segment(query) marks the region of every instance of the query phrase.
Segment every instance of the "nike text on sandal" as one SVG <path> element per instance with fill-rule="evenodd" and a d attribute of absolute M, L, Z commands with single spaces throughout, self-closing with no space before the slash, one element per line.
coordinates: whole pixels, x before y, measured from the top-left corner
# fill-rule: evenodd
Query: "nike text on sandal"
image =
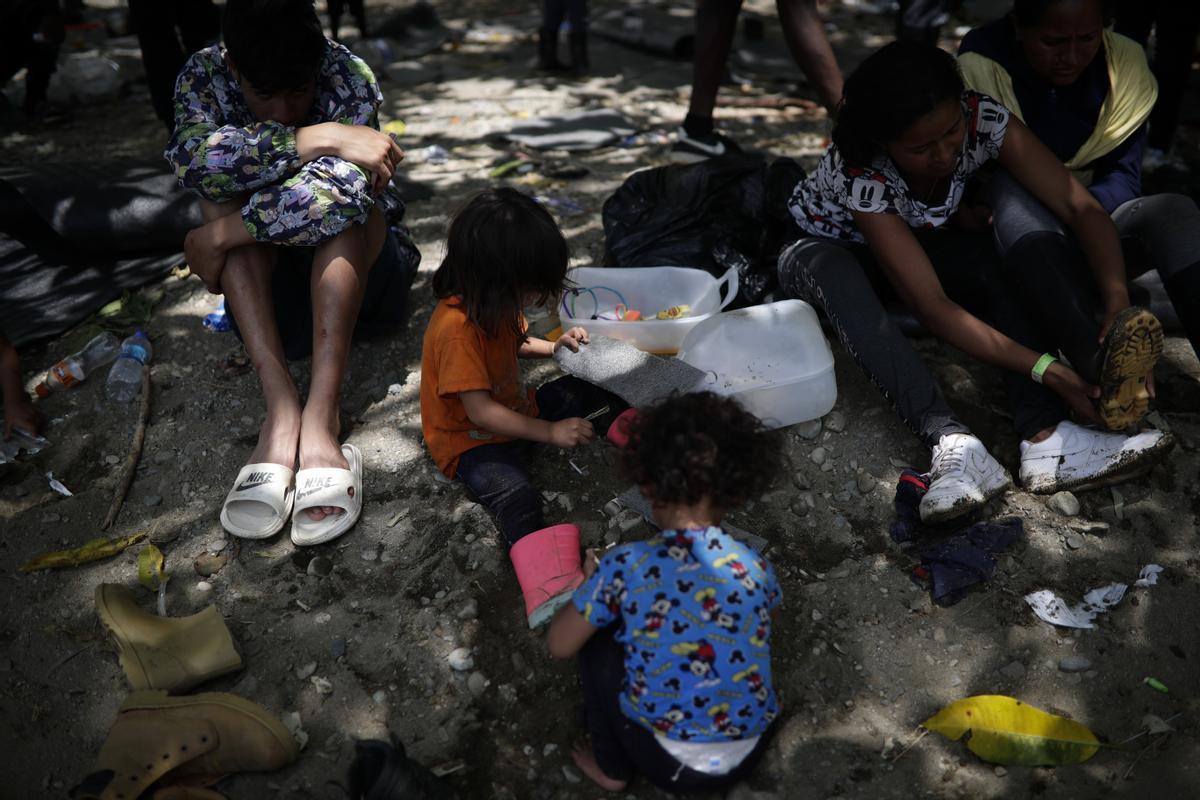
<path fill-rule="evenodd" d="M 252 539 L 270 538 L 281 530 L 291 513 L 294 494 L 292 488 L 293 470 L 278 464 L 259 463 L 243 466 L 222 507 L 220 519 L 225 530 L 237 537 Z"/>
<path fill-rule="evenodd" d="M 349 469 L 331 468 L 301 469 L 296 475 L 296 496 L 292 520 L 291 538 L 294 544 L 302 546 L 319 544 L 336 538 L 350 529 L 358 521 L 362 506 L 362 457 L 359 448 L 350 444 L 343 444 L 341 450 L 349 465 Z M 304 511 L 308 509 L 328 506 L 343 509 L 343 513 L 330 515 L 315 521 Z"/>
<path fill-rule="evenodd" d="M 1102 348 L 1103 360 L 1100 371 L 1101 396 L 1098 403 L 1100 416 L 1109 430 L 1122 430 L 1137 423 L 1146 414 L 1149 404 L 1147 382 L 1163 349 L 1163 335 L 1161 323 L 1152 313 L 1143 308 L 1128 307 L 1115 317 Z"/>

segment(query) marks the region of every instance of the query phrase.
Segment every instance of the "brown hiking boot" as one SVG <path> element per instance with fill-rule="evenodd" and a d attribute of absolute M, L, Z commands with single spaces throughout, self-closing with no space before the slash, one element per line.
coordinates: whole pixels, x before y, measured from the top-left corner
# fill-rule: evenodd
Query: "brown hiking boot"
<path fill-rule="evenodd" d="M 212 678 L 240 669 L 242 664 L 224 620 L 214 606 L 194 615 L 180 618 L 159 617 L 141 610 L 136 604 L 132 593 L 123 587 L 111 583 L 97 586 L 95 601 L 98 616 L 116 644 L 120 663 L 133 690 L 159 689 L 179 693 Z"/>
<path fill-rule="evenodd" d="M 1110 430 L 1122 430 L 1140 421 L 1148 410 L 1149 398 L 1147 382 L 1163 349 L 1163 335 L 1161 323 L 1152 313 L 1143 308 L 1128 307 L 1116 316 L 1103 344 L 1100 377 L 1101 396 L 1098 402 L 1099 415 Z"/>
<path fill-rule="evenodd" d="M 231 694 L 209 693 L 174 698 L 161 691 L 142 691 L 131 694 L 121 707 L 98 757 L 95 771 L 70 793 L 73 800 L 135 800 L 157 784 L 208 785 L 229 774 L 279 770 L 296 760 L 298 749 L 288 730 L 262 707 Z M 161 788 L 154 796 L 170 794 Z M 189 797 L 178 788 L 178 797 Z"/>

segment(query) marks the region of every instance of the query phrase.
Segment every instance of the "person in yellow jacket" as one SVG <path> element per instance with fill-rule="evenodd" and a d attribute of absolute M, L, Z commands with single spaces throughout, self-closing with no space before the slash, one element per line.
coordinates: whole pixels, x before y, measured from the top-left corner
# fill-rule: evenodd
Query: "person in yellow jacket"
<path fill-rule="evenodd" d="M 1161 283 L 1193 348 L 1200 354 L 1200 211 L 1189 197 L 1174 194 L 1142 195 L 1141 162 L 1146 143 L 1147 122 L 1157 98 L 1157 84 L 1139 44 L 1111 31 L 1113 0 L 1016 0 L 1009 16 L 968 32 L 959 51 L 959 66 L 968 87 L 998 99 L 1062 160 L 1114 219 L 1125 256 L 1127 275 L 1131 280 L 1149 272 L 1138 283 Z M 996 242 L 1013 266 L 1012 277 L 1038 319 L 1055 335 L 1062 350 L 1085 378 L 1102 382 L 1096 339 L 1107 305 L 1087 269 L 1080 245 L 1047 208 L 1002 172 L 990 186 L 990 206 Z M 1152 375 L 1148 375 L 1147 393 L 1153 393 Z"/>

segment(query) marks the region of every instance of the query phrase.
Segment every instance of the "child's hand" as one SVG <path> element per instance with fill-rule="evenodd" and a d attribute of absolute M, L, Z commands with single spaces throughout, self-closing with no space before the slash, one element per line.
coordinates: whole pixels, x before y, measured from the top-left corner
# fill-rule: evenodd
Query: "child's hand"
<path fill-rule="evenodd" d="M 594 574 L 599 565 L 599 556 L 594 548 L 587 548 L 584 554 L 582 570 L 586 580 Z"/>
<path fill-rule="evenodd" d="M 15 399 L 6 400 L 3 433 L 3 440 L 9 440 L 17 429 L 22 430 L 31 435 L 35 436 L 39 434 L 45 417 L 32 403 L 29 397 L 22 391 Z"/>
<path fill-rule="evenodd" d="M 594 429 L 590 421 L 577 417 L 566 419 L 552 423 L 550 431 L 550 444 L 565 449 L 587 444 L 594 438 Z"/>
<path fill-rule="evenodd" d="M 553 348 L 553 352 L 557 352 L 560 348 L 565 346 L 573 352 L 578 352 L 580 343 L 584 345 L 589 344 L 589 339 L 587 331 L 581 327 L 573 327 L 561 335 L 554 344 Z"/>

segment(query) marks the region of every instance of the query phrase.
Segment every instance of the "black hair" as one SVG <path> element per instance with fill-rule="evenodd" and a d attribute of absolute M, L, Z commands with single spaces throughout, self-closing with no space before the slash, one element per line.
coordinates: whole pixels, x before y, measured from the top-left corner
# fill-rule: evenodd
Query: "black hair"
<path fill-rule="evenodd" d="M 312 0 L 227 0 L 222 19 L 222 35 L 228 55 L 240 76 L 258 92 L 271 94 L 303 88 L 311 82 L 318 73 L 325 55 L 326 40 Z"/>
<path fill-rule="evenodd" d="M 449 227 L 446 253 L 432 280 L 433 292 L 438 299 L 458 296 L 468 318 L 491 338 L 508 328 L 523 337 L 520 313 L 532 294 L 536 303 L 543 304 L 558 295 L 564 287 L 569 259 L 568 246 L 555 221 L 542 205 L 528 195 L 510 188 L 502 187 L 481 192 L 472 197 L 456 214 Z"/>
<path fill-rule="evenodd" d="M 1023 28 L 1028 28 L 1038 26 L 1050 8 L 1065 0 L 1014 0 L 1011 15 L 1017 26 Z M 1115 17 L 1116 9 L 1116 0 L 1099 0 L 1103 23 L 1106 27 L 1112 23 Z"/>
<path fill-rule="evenodd" d="M 865 59 L 845 82 L 843 96 L 831 138 L 847 164 L 868 167 L 881 150 L 881 145 L 895 140 L 916 121 L 948 100 L 958 100 L 965 89 L 954 56 L 934 46 L 905 41 L 896 41 L 885 46 Z"/>
<path fill-rule="evenodd" d="M 671 397 L 641 411 L 627 425 L 628 443 L 619 456 L 621 472 L 657 504 L 695 504 L 707 498 L 720 510 L 733 509 L 763 492 L 783 470 L 784 458 L 779 436 L 734 400 L 711 392 L 701 392 Z"/>

